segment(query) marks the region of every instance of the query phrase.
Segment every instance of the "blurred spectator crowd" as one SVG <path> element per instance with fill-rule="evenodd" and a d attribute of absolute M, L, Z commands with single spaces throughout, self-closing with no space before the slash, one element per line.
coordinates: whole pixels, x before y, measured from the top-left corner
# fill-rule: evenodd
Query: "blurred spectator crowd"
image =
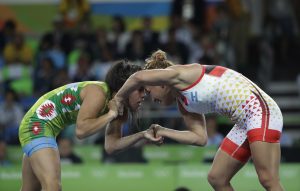
<path fill-rule="evenodd" d="M 91 17 L 92 13 L 88 2 L 84 0 L 75 1 L 71 0 L 62 0 L 58 6 L 58 14 L 52 21 L 52 30 L 38 36 L 37 46 L 28 43 L 28 36 L 18 31 L 18 23 L 13 20 L 6 20 L 0 30 L 0 128 L 1 140 L 9 144 L 18 144 L 18 126 L 24 114 L 39 96 L 55 88 L 71 82 L 93 80 L 103 80 L 108 69 L 115 60 L 126 58 L 134 63 L 142 65 L 145 59 L 155 50 L 161 49 L 167 52 L 170 60 L 177 64 L 185 64 L 194 62 L 211 65 L 222 65 L 240 71 L 262 87 L 266 87 L 271 80 L 296 80 L 297 70 L 290 70 L 300 63 L 299 29 L 300 15 L 300 3 L 296 0 L 267 0 L 261 1 L 243 0 L 207 1 L 201 0 L 173 1 L 168 26 L 162 26 L 162 30 L 158 31 L 153 30 L 153 21 L 151 17 L 141 17 L 141 27 L 134 30 L 127 30 L 126 19 L 117 15 L 111 17 L 111 27 L 94 26 Z M 216 133 L 213 127 L 210 132 L 213 138 L 209 143 L 218 145 L 224 136 Z M 61 141 L 67 147 L 72 143 Z M 216 126 L 215 121 L 211 120 L 209 124 Z M 81 162 L 75 156 L 75 162 Z"/>

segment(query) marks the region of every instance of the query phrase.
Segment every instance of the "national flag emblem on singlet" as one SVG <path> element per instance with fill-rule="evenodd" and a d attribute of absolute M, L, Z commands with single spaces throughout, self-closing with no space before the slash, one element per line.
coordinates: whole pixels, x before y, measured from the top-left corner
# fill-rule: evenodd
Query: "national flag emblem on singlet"
<path fill-rule="evenodd" d="M 63 96 L 61 100 L 61 103 L 64 105 L 71 105 L 76 99 L 76 97 L 71 94 L 67 94 Z"/>
<path fill-rule="evenodd" d="M 36 111 L 37 115 L 39 119 L 47 120 L 51 120 L 57 116 L 57 113 L 55 109 L 55 103 L 50 100 L 47 100 L 39 106 Z"/>
<path fill-rule="evenodd" d="M 38 135 L 41 131 L 42 130 L 41 127 L 41 123 L 39 122 L 34 122 L 32 125 L 32 131 L 34 135 Z"/>

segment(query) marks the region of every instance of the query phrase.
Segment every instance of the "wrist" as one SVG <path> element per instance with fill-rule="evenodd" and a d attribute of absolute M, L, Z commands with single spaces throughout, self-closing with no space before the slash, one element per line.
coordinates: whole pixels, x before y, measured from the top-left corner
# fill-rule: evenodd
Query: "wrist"
<path fill-rule="evenodd" d="M 167 133 L 166 132 L 167 129 L 163 127 L 159 127 L 161 128 L 157 131 L 156 136 L 160 136 L 165 137 Z"/>
<path fill-rule="evenodd" d="M 140 132 L 141 136 L 141 137 L 145 139 L 146 138 L 147 130 L 144 130 Z"/>
<path fill-rule="evenodd" d="M 117 94 L 112 98 L 118 102 L 121 102 L 122 103 L 124 99 L 120 96 Z"/>
<path fill-rule="evenodd" d="M 114 119 L 118 116 L 118 113 L 115 111 L 109 110 L 108 115 L 112 121 Z"/>
<path fill-rule="evenodd" d="M 140 140 L 141 139 L 148 141 L 149 141 L 149 134 L 148 130 L 145 130 L 140 132 L 141 134 Z"/>

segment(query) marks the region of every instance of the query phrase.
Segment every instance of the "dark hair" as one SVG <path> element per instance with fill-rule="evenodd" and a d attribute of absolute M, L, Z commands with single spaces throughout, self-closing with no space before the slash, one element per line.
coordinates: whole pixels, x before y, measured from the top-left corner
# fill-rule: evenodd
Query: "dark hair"
<path fill-rule="evenodd" d="M 121 60 L 114 63 L 114 64 L 109 70 L 107 74 L 106 73 L 105 81 L 108 85 L 111 93 L 112 94 L 120 89 L 129 77 L 134 73 L 141 70 L 142 69 L 140 66 L 132 64 L 129 63 L 128 60 Z M 139 127 L 139 123 L 137 115 L 138 114 L 133 112 L 129 110 L 129 125 L 132 127 L 130 128 L 132 132 L 139 131 L 140 131 Z"/>
<path fill-rule="evenodd" d="M 105 78 L 105 81 L 108 85 L 111 93 L 117 92 L 123 85 L 130 76 L 134 73 L 142 69 L 141 67 L 137 65 L 131 64 L 126 60 L 121 60 L 114 63 L 114 64 L 109 70 Z"/>

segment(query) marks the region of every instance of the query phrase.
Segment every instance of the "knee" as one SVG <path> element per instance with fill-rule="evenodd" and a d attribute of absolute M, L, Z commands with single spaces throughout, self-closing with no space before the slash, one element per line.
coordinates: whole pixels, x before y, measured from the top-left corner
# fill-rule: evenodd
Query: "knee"
<path fill-rule="evenodd" d="M 220 174 L 210 171 L 208 174 L 207 179 L 210 185 L 214 187 L 225 185 L 226 185 L 226 181 Z"/>
<path fill-rule="evenodd" d="M 47 177 L 44 182 L 43 189 L 44 191 L 44 189 L 48 191 L 48 190 L 51 191 L 49 190 L 53 191 L 51 190 L 56 191 L 61 191 L 61 182 L 59 178 L 55 177 L 56 178 L 52 177 Z"/>
<path fill-rule="evenodd" d="M 208 179 L 209 184 L 214 185 L 215 185 L 217 178 L 217 177 L 214 173 L 210 172 L 209 172 L 207 176 L 207 181 Z"/>
<path fill-rule="evenodd" d="M 273 188 L 274 186 L 276 187 L 279 183 L 279 177 L 278 177 L 271 173 L 263 172 L 265 173 L 259 173 L 258 178 L 259 176 L 259 180 L 262 186 L 267 189 L 269 188 Z"/>

